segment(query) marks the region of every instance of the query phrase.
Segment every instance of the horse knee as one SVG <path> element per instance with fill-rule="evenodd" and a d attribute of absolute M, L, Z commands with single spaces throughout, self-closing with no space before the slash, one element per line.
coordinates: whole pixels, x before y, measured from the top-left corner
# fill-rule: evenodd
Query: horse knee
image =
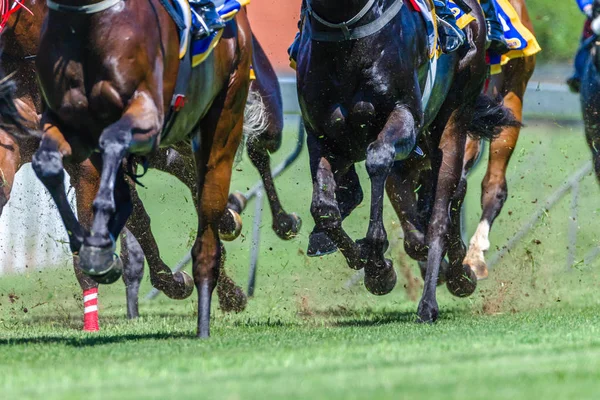
<path fill-rule="evenodd" d="M 56 150 L 42 147 L 35 154 L 32 159 L 32 167 L 38 178 L 45 184 L 54 183 L 62 183 L 64 179 L 64 171 L 62 157 L 60 153 Z"/>
<path fill-rule="evenodd" d="M 367 158 L 365 164 L 369 176 L 377 176 L 389 174 L 395 158 L 396 151 L 393 145 L 383 142 L 377 141 L 369 145 L 367 149 Z"/>

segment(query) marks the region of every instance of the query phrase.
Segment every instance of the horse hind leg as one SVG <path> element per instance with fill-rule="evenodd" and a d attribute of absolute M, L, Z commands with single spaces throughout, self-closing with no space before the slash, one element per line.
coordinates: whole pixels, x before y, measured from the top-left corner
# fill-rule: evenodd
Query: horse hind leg
<path fill-rule="evenodd" d="M 470 240 L 467 254 L 463 263 L 470 266 L 479 280 L 487 278 L 488 274 L 487 264 L 485 260 L 485 253 L 490 247 L 489 234 L 493 223 L 501 211 L 508 195 L 506 176 L 509 161 L 516 146 L 520 131 L 520 126 L 511 126 L 503 129 L 499 136 L 490 143 L 489 158 L 487 171 L 482 183 L 482 194 L 481 201 L 483 213 L 476 231 Z M 513 113 L 519 122 L 521 119 L 522 102 L 519 97 L 511 92 L 504 99 L 504 103 Z"/>
<path fill-rule="evenodd" d="M 273 109 L 277 107 L 262 97 L 258 91 L 251 91 L 245 111 L 244 134 L 247 138 L 247 152 L 252 163 L 258 171 L 261 177 L 271 210 L 273 223 L 272 227 L 277 236 L 283 240 L 288 240 L 296 236 L 301 226 L 302 222 L 296 213 L 286 213 L 280 201 L 274 182 L 271 169 L 269 154 L 277 151 L 281 145 L 283 125 L 281 111 Z"/>
<path fill-rule="evenodd" d="M 123 262 L 123 279 L 126 289 L 127 319 L 134 319 L 139 317 L 139 309 L 138 302 L 140 285 L 143 278 L 144 270 L 144 254 L 142 248 L 133 235 L 127 228 L 124 228 L 121 234 L 121 251 L 120 256 Z"/>
<path fill-rule="evenodd" d="M 193 291 L 193 279 L 184 271 L 179 271 L 173 274 L 169 267 L 162 260 L 159 249 L 151 229 L 151 220 L 135 188 L 134 184 L 130 181 L 130 187 L 133 206 L 132 214 L 127 222 L 126 227 L 133 235 L 141 247 L 148 263 L 151 282 L 153 287 L 164 292 L 169 298 L 176 299 L 184 299 L 190 296 Z"/>

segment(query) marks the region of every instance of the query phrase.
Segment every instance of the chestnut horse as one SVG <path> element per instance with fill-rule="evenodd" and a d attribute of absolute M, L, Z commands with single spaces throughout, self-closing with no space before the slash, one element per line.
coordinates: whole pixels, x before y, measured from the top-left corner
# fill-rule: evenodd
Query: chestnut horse
<path fill-rule="evenodd" d="M 485 57 L 486 32 L 483 12 L 475 0 L 467 0 L 476 19 L 465 28 L 467 41 L 457 52 L 432 59 L 425 21 L 422 14 L 400 0 L 348 0 L 341 2 L 322 0 L 306 0 L 307 12 L 302 30 L 297 61 L 298 95 L 307 132 L 313 188 L 311 211 L 316 225 L 314 233 L 324 232 L 341 251 L 351 268 L 365 270 L 365 287 L 373 294 L 382 295 L 391 291 L 396 283 L 396 275 L 391 261 L 383 256 L 389 244 L 383 222 L 383 197 L 385 188 L 401 220 L 405 236 L 405 247 L 411 257 L 426 263 L 425 287 L 418 309 L 419 321 L 434 322 L 438 316 L 436 290 L 443 258 L 448 252 L 449 266 L 442 274 L 451 292 L 459 297 L 471 294 L 476 289 L 476 279 L 469 265 L 463 265 L 466 249 L 460 234 L 460 211 L 466 188 L 461 180 L 463 159 L 467 133 L 490 138 L 503 126 L 516 123 L 509 112 L 497 102 L 481 94 L 487 73 Z M 343 229 L 342 221 L 363 199 L 354 163 L 364 160 L 371 183 L 371 203 L 369 225 L 365 239 L 354 242 Z"/>
<path fill-rule="evenodd" d="M 282 122 L 281 107 L 281 99 L 277 84 L 276 78 L 268 61 L 258 42 L 254 41 L 254 44 L 258 50 L 254 61 L 259 79 L 253 83 L 254 89 L 258 92 L 267 90 L 269 92 L 271 101 L 266 101 L 267 115 L 269 119 L 268 124 L 262 132 L 258 132 L 256 138 L 249 143 L 249 150 L 255 148 L 255 153 L 259 153 L 267 154 L 266 151 L 275 151 L 280 142 Z M 185 168 L 190 166 L 190 162 L 185 162 L 185 157 L 172 157 L 177 154 L 171 150 L 169 155 L 165 150 L 159 150 L 151 160 L 151 166 L 160 168 L 174 174 L 190 187 L 189 178 L 194 173 L 190 174 Z M 299 219 L 292 214 L 288 216 L 279 205 L 278 209 L 273 208 L 274 214 L 274 225 L 281 229 L 277 232 L 281 237 L 289 238 L 296 232 L 299 227 Z M 138 233 L 138 237 L 142 237 L 141 244 L 147 243 L 147 238 L 152 236 L 149 230 L 149 218 L 138 201 L 135 191 L 132 191 L 134 201 L 134 221 L 141 219 L 135 215 L 137 213 L 142 213 L 142 224 L 134 223 L 135 228 L 141 226 Z M 145 252 L 155 255 L 154 260 L 166 267 L 158 255 L 158 249 L 152 237 L 151 243 L 149 245 L 149 251 L 145 248 Z M 265 161 L 259 157 L 251 157 L 252 160 L 259 169 L 269 168 L 268 161 L 268 157 Z M 274 200 L 273 204 L 279 204 L 276 195 L 269 194 L 269 198 Z M 18 147 L 13 146 L 13 154 L 18 154 Z M 22 67 L 24 63 L 23 58 L 16 58 L 16 60 L 21 62 Z M 269 184 L 265 181 L 265 189 L 270 190 Z M 34 53 L 36 46 L 31 46 L 33 51 L 27 52 L 30 54 Z M 40 26 L 40 24 L 36 24 L 28 23 L 27 26 Z M 28 93 L 37 93 L 32 88 Z M 138 278 L 138 283 L 141 275 L 132 274 Z M 149 263 L 152 267 L 152 259 L 148 258 Z M 34 14 L 37 15 L 43 15 L 42 11 Z M 261 176 L 265 177 L 265 173 L 261 173 Z M 88 208 L 91 203 L 88 199 Z M 231 301 L 231 295 L 227 297 Z M 222 308 L 225 308 L 222 300 Z M 193 187 L 197 186 L 195 181 Z M 272 184 L 270 188 L 274 191 Z M 35 143 L 35 139 L 30 140 Z M 222 278 L 219 283 L 223 282 Z M 19 164 L 17 161 L 17 169 Z M 124 251 L 124 255 L 128 254 Z"/>
<path fill-rule="evenodd" d="M 488 271 L 484 256 L 484 252 L 490 248 L 489 235 L 492 224 L 500 213 L 508 195 L 506 176 L 508 164 L 516 146 L 521 127 L 517 125 L 505 128 L 490 144 L 488 165 L 486 173 L 481 185 L 482 190 L 481 203 L 483 212 L 477 229 L 470 241 L 470 245 L 464 262 L 472 267 L 478 279 L 485 279 L 488 275 Z M 491 96 L 501 96 L 506 107 L 510 109 L 518 121 L 522 121 L 523 100 L 527 85 L 535 69 L 536 55 L 512 59 L 502 67 L 502 73 L 491 76 L 487 92 Z M 468 139 L 465 155 L 465 174 L 471 169 L 481 150 L 480 141 Z M 533 27 L 524 0 L 509 0 L 526 28 L 533 32 Z"/>

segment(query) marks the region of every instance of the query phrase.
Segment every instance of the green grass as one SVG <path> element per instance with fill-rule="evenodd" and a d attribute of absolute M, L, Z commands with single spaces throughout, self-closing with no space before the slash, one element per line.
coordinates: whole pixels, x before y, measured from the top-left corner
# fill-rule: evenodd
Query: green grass
<path fill-rule="evenodd" d="M 533 23 L 536 36 L 543 50 L 539 55 L 539 61 L 546 61 L 563 62 L 572 60 L 576 51 L 583 26 L 584 17 L 579 10 L 574 0 L 549 2 L 546 0 L 526 0 L 526 5 Z"/>
<path fill-rule="evenodd" d="M 563 199 L 510 254 L 491 270 L 491 278 L 480 283 L 478 290 L 470 299 L 455 299 L 443 288 L 437 291 L 442 315 L 435 325 L 416 325 L 414 316 L 421 287 L 416 266 L 402 255 L 399 224 L 386 200 L 386 226 L 391 242 L 389 253 L 400 273 L 398 288 L 385 298 L 369 295 L 361 284 L 347 290 L 342 287 L 353 274 L 339 254 L 319 259 L 308 259 L 303 253 L 312 224 L 309 212 L 311 189 L 305 152 L 299 161 L 277 181 L 286 210 L 298 212 L 304 220 L 301 236 L 290 242 L 280 242 L 270 230 L 270 217 L 264 216 L 257 292 L 245 312 L 232 315 L 221 313 L 215 297 L 211 340 L 195 341 L 195 298 L 177 302 L 162 297 L 139 305 L 142 316 L 138 321 L 126 321 L 122 283 L 100 287 L 101 333 L 81 333 L 81 294 L 69 267 L 29 271 L 26 275 L 3 277 L 0 281 L 0 391 L 2 399 L 33 398 L 223 398 L 227 399 L 282 398 L 411 398 L 579 398 L 596 398 L 600 385 L 600 277 L 598 261 L 568 269 L 565 263 L 570 197 Z M 524 131 L 508 171 L 510 198 L 490 237 L 494 246 L 503 246 L 549 194 L 589 157 L 580 128 L 532 124 Z M 152 171 L 144 180 L 148 189 L 139 189 L 153 219 L 153 227 L 166 260 L 172 265 L 185 253 L 196 222 L 188 193 L 170 177 Z M 599 245 L 596 233 L 599 189 L 591 176 L 581 183 L 577 260 L 582 259 L 588 250 Z M 249 204 L 242 238 L 228 245 L 227 269 L 239 284 L 246 285 L 253 203 Z M 484 163 L 472 175 L 468 201 L 468 230 L 472 232 L 478 220 L 479 185 Z M 349 232 L 357 239 L 365 233 L 368 220 L 368 201 L 346 223 Z M 256 173 L 246 160 L 239 165 L 232 187 L 243 190 L 255 181 Z M 150 288 L 146 277 L 142 293 Z M 359 174 L 365 178 L 363 165 Z"/>

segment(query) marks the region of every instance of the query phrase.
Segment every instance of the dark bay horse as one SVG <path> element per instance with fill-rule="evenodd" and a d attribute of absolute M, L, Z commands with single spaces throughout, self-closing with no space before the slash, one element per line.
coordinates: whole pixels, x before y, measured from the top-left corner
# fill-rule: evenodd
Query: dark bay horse
<path fill-rule="evenodd" d="M 600 83 L 600 42 L 597 33 L 595 39 L 591 44 L 590 54 L 586 63 L 583 76 L 581 81 L 580 98 L 585 130 L 586 140 L 592 154 L 592 161 L 598 182 L 600 183 Z M 600 0 L 595 0 L 593 4 L 593 19 L 597 21 L 600 16 Z"/>
<path fill-rule="evenodd" d="M 490 144 L 488 165 L 486 173 L 481 185 L 482 190 L 481 203 L 483 212 L 477 230 L 471 239 L 465 262 L 473 268 L 478 279 L 485 279 L 488 275 L 488 271 L 484 256 L 484 252 L 490 248 L 489 235 L 492 224 L 500 213 L 508 195 L 506 176 L 508 164 L 516 146 L 520 131 L 520 126 L 512 126 L 504 128 L 499 136 L 493 139 Z M 534 72 L 536 61 L 536 56 L 533 55 L 510 60 L 502 69 L 501 73 L 491 77 L 487 91 L 490 96 L 502 96 L 504 105 L 510 109 L 518 121 L 522 122 L 523 101 L 528 82 Z M 468 138 L 465 156 L 465 174 L 472 167 L 481 150 L 480 142 Z M 526 28 L 533 33 L 533 27 L 524 0 L 509 0 Z"/>
<path fill-rule="evenodd" d="M 43 136 L 39 149 L 33 157 L 33 169 L 54 198 L 69 235 L 71 249 L 80 256 L 80 269 L 96 279 L 113 274 L 120 261 L 113 256 L 115 240 L 133 209 L 132 194 L 124 176 L 123 161 L 129 154 L 144 155 L 163 147 L 192 143 L 196 165 L 197 187 L 198 235 L 193 249 L 194 279 L 198 292 L 198 335 L 209 336 L 211 294 L 217 282 L 223 254 L 218 233 L 218 225 L 226 207 L 233 160 L 242 138 L 243 116 L 250 82 L 251 32 L 244 10 L 227 27 L 219 44 L 209 58 L 192 72 L 187 103 L 168 133 L 163 136 L 162 129 L 172 99 L 179 66 L 179 38 L 175 24 L 159 2 L 133 0 L 117 2 L 105 10 L 91 14 L 77 13 L 78 7 L 92 3 L 62 2 L 61 11 L 50 11 L 44 23 L 36 65 L 46 107 L 42 115 Z M 98 193 L 93 203 L 94 216 L 89 232 L 79 223 L 68 206 L 63 185 L 63 160 L 77 164 L 88 158 L 100 173 Z"/>
<path fill-rule="evenodd" d="M 462 180 L 462 165 L 467 134 L 491 138 L 502 126 L 516 123 L 509 112 L 497 102 L 481 94 L 486 76 L 485 46 L 486 38 L 484 17 L 477 1 L 468 0 L 476 20 L 466 27 L 467 42 L 455 53 L 431 59 L 424 17 L 400 0 L 349 0 L 334 2 L 323 0 L 307 0 L 308 14 L 304 20 L 297 64 L 298 94 L 307 132 L 313 188 L 311 210 L 316 226 L 313 234 L 325 233 L 342 252 L 351 268 L 365 269 L 365 286 L 373 294 L 382 295 L 391 291 L 396 283 L 396 274 L 391 261 L 383 256 L 389 244 L 383 222 L 383 197 L 385 188 L 402 222 L 405 238 L 405 247 L 410 256 L 426 263 L 425 287 L 418 309 L 419 321 L 434 322 L 438 315 L 436 289 L 443 257 L 448 254 L 450 267 L 442 274 L 451 293 L 465 297 L 476 289 L 476 278 L 470 267 L 462 262 L 467 251 L 460 234 L 460 208 L 466 189 L 466 181 Z M 353 164 L 366 159 L 366 168 L 371 181 L 371 202 L 369 226 L 364 239 L 354 242 L 343 229 L 342 221 L 362 201 L 362 190 Z"/>

